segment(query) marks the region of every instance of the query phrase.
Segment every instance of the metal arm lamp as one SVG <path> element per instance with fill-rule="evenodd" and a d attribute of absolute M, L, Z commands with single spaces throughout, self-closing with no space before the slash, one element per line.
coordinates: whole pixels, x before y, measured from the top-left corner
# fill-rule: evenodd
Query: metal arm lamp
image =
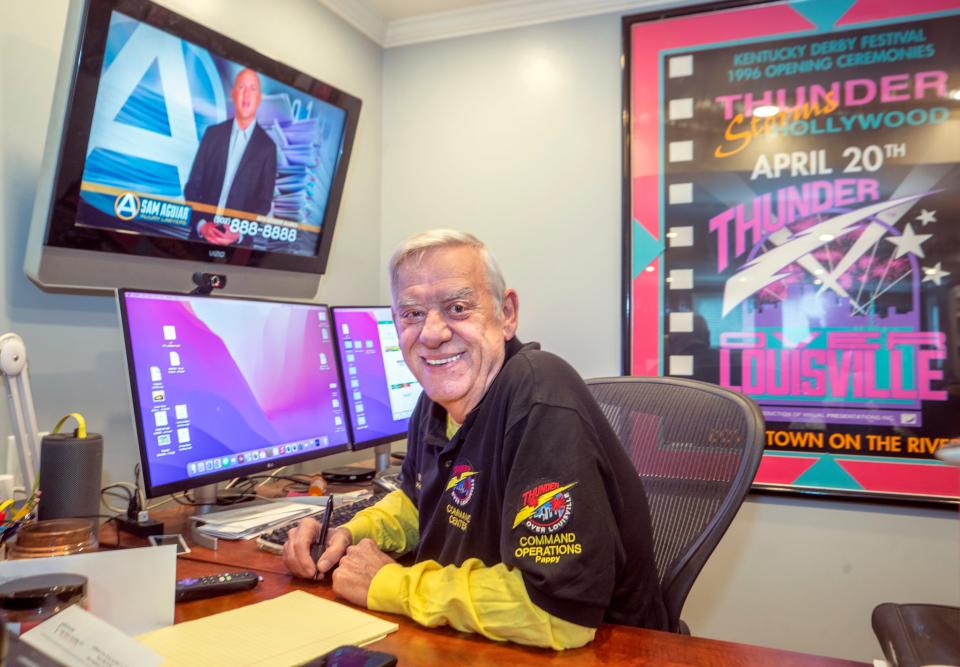
<path fill-rule="evenodd" d="M 14 333 L 7 333 L 0 336 L 0 369 L 5 381 L 8 405 L 11 416 L 23 482 L 28 496 L 36 481 L 36 462 L 39 450 L 37 421 L 30 387 L 26 348 L 20 336 Z"/>

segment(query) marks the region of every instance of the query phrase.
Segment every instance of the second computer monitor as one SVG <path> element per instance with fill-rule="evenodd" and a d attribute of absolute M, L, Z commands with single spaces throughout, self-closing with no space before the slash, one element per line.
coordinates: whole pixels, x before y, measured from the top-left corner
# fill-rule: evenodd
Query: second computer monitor
<path fill-rule="evenodd" d="M 401 439 L 406 437 L 408 423 L 421 392 L 421 386 L 404 362 L 390 308 L 386 306 L 340 306 L 332 308 L 344 385 L 352 428 L 354 447 L 360 449 Z"/>

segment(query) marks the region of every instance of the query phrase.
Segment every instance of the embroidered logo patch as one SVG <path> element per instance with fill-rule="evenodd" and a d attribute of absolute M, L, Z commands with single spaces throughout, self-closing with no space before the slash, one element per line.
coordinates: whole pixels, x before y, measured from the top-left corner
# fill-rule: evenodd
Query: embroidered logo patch
<path fill-rule="evenodd" d="M 540 484 L 522 493 L 522 505 L 516 516 L 513 526 L 514 529 L 522 523 L 533 532 L 542 534 L 556 532 L 565 526 L 572 515 L 572 501 L 568 490 L 577 484 L 576 482 L 562 486 L 557 482 L 548 482 Z"/>
<path fill-rule="evenodd" d="M 451 492 L 451 497 L 454 503 L 460 507 L 465 506 L 470 500 L 474 493 L 476 485 L 475 476 L 479 474 L 468 463 L 454 466 L 452 476 L 446 485 L 446 490 Z"/>

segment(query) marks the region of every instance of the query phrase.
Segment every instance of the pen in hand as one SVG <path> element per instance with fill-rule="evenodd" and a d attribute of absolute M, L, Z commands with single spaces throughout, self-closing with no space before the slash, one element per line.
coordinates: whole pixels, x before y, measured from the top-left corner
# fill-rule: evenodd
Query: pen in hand
<path fill-rule="evenodd" d="M 333 511 L 334 497 L 330 496 L 327 501 L 326 507 L 322 521 L 318 539 L 311 547 L 311 556 L 315 566 L 315 572 L 313 580 L 318 580 L 321 574 L 317 563 L 321 554 L 325 549 L 327 535 Z"/>

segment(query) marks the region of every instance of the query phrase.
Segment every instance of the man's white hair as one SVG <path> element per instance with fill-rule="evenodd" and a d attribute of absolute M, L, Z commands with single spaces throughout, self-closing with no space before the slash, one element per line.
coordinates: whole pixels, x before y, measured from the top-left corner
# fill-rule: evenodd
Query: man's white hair
<path fill-rule="evenodd" d="M 436 229 L 417 234 L 409 238 L 398 247 L 390 258 L 389 265 L 391 292 L 396 300 L 400 268 L 407 263 L 419 263 L 425 254 L 433 249 L 462 246 L 474 248 L 478 251 L 485 265 L 488 287 L 497 304 L 498 311 L 502 306 L 504 293 L 506 289 L 506 284 L 498 263 L 482 241 L 471 234 L 447 229 Z"/>

